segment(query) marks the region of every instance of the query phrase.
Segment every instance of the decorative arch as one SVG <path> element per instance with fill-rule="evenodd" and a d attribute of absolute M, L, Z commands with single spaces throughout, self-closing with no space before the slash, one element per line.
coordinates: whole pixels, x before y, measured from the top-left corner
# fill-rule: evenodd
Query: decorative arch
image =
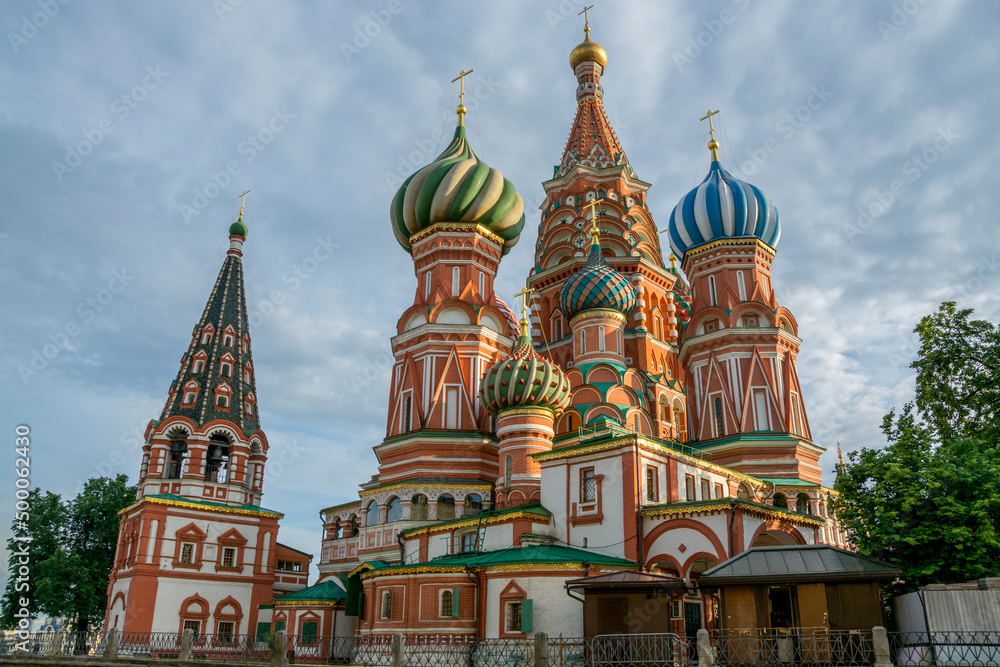
<path fill-rule="evenodd" d="M 696 552 L 687 558 L 682 567 L 682 576 L 689 578 L 693 574 L 699 574 L 710 568 L 706 568 L 696 573 L 691 573 L 691 568 L 698 563 L 697 561 L 706 559 L 712 561 L 713 565 L 718 565 L 721 561 L 718 556 L 705 552 Z"/>
<path fill-rule="evenodd" d="M 229 641 L 233 641 L 239 633 L 241 621 L 243 615 L 242 608 L 238 601 L 232 596 L 227 596 L 216 605 L 214 616 L 214 633 L 216 637 L 216 641 L 225 641 L 228 634 Z M 220 632 L 220 625 L 223 623 L 232 623 L 232 633 Z"/>
<path fill-rule="evenodd" d="M 788 540 L 791 540 L 793 544 L 802 545 L 808 544 L 805 539 L 793 524 L 785 520 L 773 519 L 761 524 L 755 532 L 750 542 L 750 547 L 754 546 L 759 538 L 765 534 L 769 534 L 780 543 L 789 544 Z M 784 540 L 782 535 L 787 536 Z"/>
<path fill-rule="evenodd" d="M 647 558 L 645 568 L 649 570 L 658 566 L 658 564 L 668 560 L 670 564 L 672 564 L 676 572 L 676 576 L 681 576 L 682 568 L 681 570 L 681 565 L 677 559 L 667 554 L 661 553 Z"/>
<path fill-rule="evenodd" d="M 179 608 L 179 633 L 183 633 L 187 622 L 198 622 L 198 628 L 195 632 L 196 635 L 205 634 L 209 631 L 206 626 L 209 615 L 209 604 L 207 600 L 199 595 L 195 594 L 182 601 Z"/>
<path fill-rule="evenodd" d="M 643 540 L 645 544 L 653 545 L 660 536 L 672 530 L 683 528 L 688 528 L 700 533 L 708 539 L 717 552 L 715 556 L 720 563 L 726 559 L 727 550 L 717 535 L 701 522 L 686 518 L 673 518 L 665 521 L 658 525 L 645 536 Z"/>

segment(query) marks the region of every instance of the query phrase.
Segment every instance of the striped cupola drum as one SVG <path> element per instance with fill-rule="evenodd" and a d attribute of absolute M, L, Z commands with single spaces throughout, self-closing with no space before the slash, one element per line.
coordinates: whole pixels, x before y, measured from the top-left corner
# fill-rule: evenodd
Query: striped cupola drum
<path fill-rule="evenodd" d="M 569 381 L 557 365 L 546 360 L 536 353 L 531 343 L 526 319 L 522 318 L 520 337 L 510 356 L 490 367 L 482 379 L 480 386 L 480 396 L 485 405 L 497 413 L 496 430 L 498 441 L 499 476 L 496 485 L 496 502 L 499 509 L 540 501 L 540 465 L 531 455 L 551 450 L 554 433 L 555 417 L 569 405 L 571 387 Z"/>
<path fill-rule="evenodd" d="M 401 246 L 409 252 L 411 236 L 436 223 L 467 223 L 481 225 L 503 239 L 503 254 L 507 253 L 517 242 L 525 221 L 523 200 L 509 180 L 498 170 L 479 160 L 469 145 L 463 121 L 464 106 L 459 106 L 459 122 L 452 141 L 434 161 L 413 174 L 403 182 L 392 200 L 390 214 L 394 235 Z"/>
<path fill-rule="evenodd" d="M 730 238 L 758 238 L 774 250 L 780 238 L 780 227 L 778 211 L 771 199 L 756 186 L 735 178 L 724 169 L 718 159 L 713 159 L 708 174 L 702 183 L 682 197 L 674 209 L 669 222 L 669 240 L 674 253 L 683 259 L 686 252 L 713 241 Z M 714 150 L 713 157 L 718 157 Z"/>

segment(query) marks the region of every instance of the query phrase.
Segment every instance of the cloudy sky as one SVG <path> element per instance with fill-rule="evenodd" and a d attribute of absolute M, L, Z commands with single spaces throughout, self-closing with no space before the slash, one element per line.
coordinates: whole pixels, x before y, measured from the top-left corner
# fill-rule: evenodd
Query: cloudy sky
<path fill-rule="evenodd" d="M 411 260 L 392 238 L 387 209 L 397 183 L 443 149 L 436 137 L 452 131 L 458 71 L 474 67 L 468 131 L 478 155 L 510 178 L 525 199 L 530 217 L 520 243 L 503 261 L 497 287 L 509 302 L 530 269 L 543 182 L 559 160 L 576 106 L 568 53 L 584 36 L 577 1 L 278 3 L 230 0 L 147 3 L 16 0 L 0 7 L 0 286 L 0 425 L 12 452 L 0 477 L 12 492 L 14 428 L 23 423 L 32 428 L 32 483 L 70 497 L 89 476 L 138 472 L 142 431 L 159 412 L 225 254 L 227 230 L 246 188 L 249 236 L 244 255 L 262 423 L 272 446 L 263 504 L 285 512 L 281 541 L 319 556 L 319 508 L 356 498 L 357 484 L 375 472 L 373 448 L 384 435 L 390 337 L 415 288 Z M 780 209 L 783 231 L 774 268 L 779 300 L 796 315 L 804 341 L 798 363 L 814 437 L 829 450 L 821 462 L 831 470 L 839 437 L 847 450 L 882 444 L 880 417 L 912 397 L 913 326 L 943 300 L 955 300 L 995 323 L 1000 317 L 998 133 L 1000 10 L 995 2 L 737 2 L 603 2 L 592 10 L 593 36 L 610 54 L 603 83 L 608 114 L 639 178 L 652 183 L 648 204 L 663 230 L 678 199 L 707 173 L 707 130 L 698 118 L 719 108 L 724 165 L 766 191 Z M 9 526 L 12 500 L 0 504 L 0 525 Z"/>

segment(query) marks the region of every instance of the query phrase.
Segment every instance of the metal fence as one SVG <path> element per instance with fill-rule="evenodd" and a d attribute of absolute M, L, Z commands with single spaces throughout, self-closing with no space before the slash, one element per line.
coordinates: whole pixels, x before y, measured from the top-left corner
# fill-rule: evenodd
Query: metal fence
<path fill-rule="evenodd" d="M 951 631 L 947 632 L 888 632 L 891 656 L 895 666 L 936 667 L 1000 665 L 1000 632 Z"/>
<path fill-rule="evenodd" d="M 711 639 L 716 664 L 722 667 L 760 665 L 785 665 L 789 664 L 806 665 L 866 666 L 874 664 L 875 656 L 871 631 L 838 632 L 834 631 L 805 633 L 779 629 L 718 631 Z"/>

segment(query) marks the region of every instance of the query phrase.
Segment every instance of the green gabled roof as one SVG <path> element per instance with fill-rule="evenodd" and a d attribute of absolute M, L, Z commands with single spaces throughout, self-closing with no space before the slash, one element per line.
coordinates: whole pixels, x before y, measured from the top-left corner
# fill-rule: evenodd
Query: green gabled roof
<path fill-rule="evenodd" d="M 311 559 L 314 555 L 294 548 L 289 546 L 289 545 L 278 542 L 277 541 L 276 545 L 305 556 L 307 556 Z"/>
<path fill-rule="evenodd" d="M 400 532 L 404 536 L 424 532 L 436 531 L 453 527 L 463 524 L 478 524 L 481 520 L 488 524 L 500 523 L 514 515 L 525 514 L 538 515 L 551 518 L 552 514 L 539 503 L 522 505 L 495 510 L 486 510 L 481 513 L 443 521 L 435 521 L 427 525 L 414 527 Z"/>
<path fill-rule="evenodd" d="M 242 262 L 238 253 L 227 253 L 201 317 L 195 326 L 189 346 L 182 360 L 181 367 L 171 386 L 171 392 L 160 416 L 161 420 L 177 415 L 189 418 L 199 427 L 215 419 L 224 419 L 238 426 L 243 433 L 252 433 L 259 428 L 259 414 L 256 401 L 253 405 L 251 416 L 246 414 L 244 399 L 252 393 L 256 397 L 255 375 L 252 369 L 252 349 L 248 341 L 247 352 L 243 351 L 242 339 L 249 336 L 249 328 Z M 226 382 L 232 390 L 229 409 L 218 409 L 215 404 L 215 388 Z M 193 380 L 199 387 L 196 402 L 189 407 L 182 407 L 186 387 Z M 233 357 L 231 376 L 220 376 L 221 358 L 228 353 Z M 206 354 L 204 368 L 198 373 L 193 372 L 194 358 L 201 350 Z M 224 346 L 224 330 L 231 325 L 236 335 L 232 346 Z M 210 325 L 215 329 L 209 344 L 202 345 L 203 330 Z M 243 382 L 243 369 L 246 364 L 251 364 L 249 383 Z"/>
<path fill-rule="evenodd" d="M 346 591 L 331 579 L 327 579 L 319 583 L 273 600 L 273 605 L 280 605 L 320 603 L 332 603 L 346 600 Z"/>
<path fill-rule="evenodd" d="M 509 566 L 524 566 L 527 570 L 534 566 L 580 566 L 584 563 L 600 567 L 610 567 L 624 569 L 638 569 L 639 565 L 633 561 L 577 548 L 557 545 L 534 545 L 486 552 L 472 552 L 443 556 L 421 563 L 401 564 L 379 569 L 380 573 L 389 574 L 402 573 L 414 570 L 434 572 L 439 571 L 463 571 L 467 569 L 485 569 Z"/>
<path fill-rule="evenodd" d="M 208 501 L 191 499 L 172 494 L 154 494 L 143 496 L 136 504 L 145 501 L 152 502 L 156 504 L 165 504 L 179 506 L 185 506 L 210 511 L 239 514 L 256 513 L 273 516 L 279 518 L 285 515 L 279 512 L 251 504 L 237 505 L 229 505 Z M 130 508 L 124 508 L 123 512 Z"/>

